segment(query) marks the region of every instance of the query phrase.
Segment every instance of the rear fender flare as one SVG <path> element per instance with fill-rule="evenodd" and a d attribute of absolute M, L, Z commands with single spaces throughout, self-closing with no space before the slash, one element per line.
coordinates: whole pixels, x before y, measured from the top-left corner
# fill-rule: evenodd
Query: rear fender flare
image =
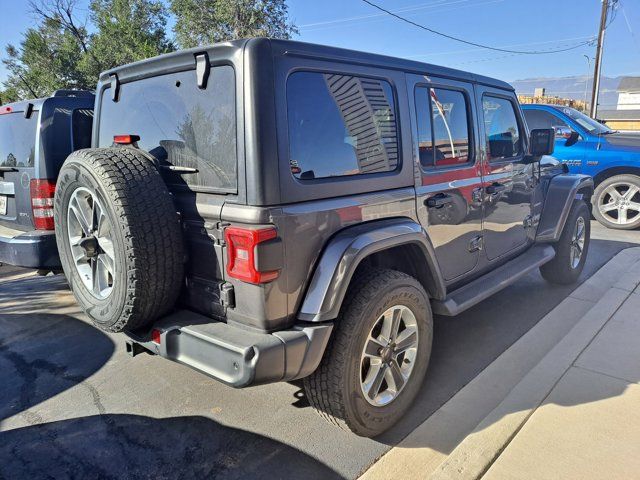
<path fill-rule="evenodd" d="M 424 256 L 426 265 L 430 272 L 430 280 L 426 288 L 431 298 L 442 299 L 446 294 L 446 287 L 437 262 L 434 248 L 423 228 L 413 220 L 378 220 L 341 231 L 328 243 L 317 265 L 298 314 L 299 320 L 315 322 L 331 320 L 337 318 L 344 298 L 354 273 L 361 262 L 370 255 L 386 249 L 409 244 L 416 245 Z"/>
<path fill-rule="evenodd" d="M 573 202 L 577 198 L 583 198 L 588 202 L 592 196 L 594 191 L 594 183 L 592 177 L 585 175 L 576 175 L 562 174 L 552 178 L 548 187 L 544 204 L 536 237 L 536 241 L 540 243 L 554 243 L 559 240 L 563 230 Z"/>

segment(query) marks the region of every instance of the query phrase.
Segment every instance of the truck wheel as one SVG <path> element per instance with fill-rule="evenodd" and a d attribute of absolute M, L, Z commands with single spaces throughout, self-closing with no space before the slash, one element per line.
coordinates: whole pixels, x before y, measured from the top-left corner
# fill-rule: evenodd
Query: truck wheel
<path fill-rule="evenodd" d="M 548 282 L 559 284 L 570 284 L 576 282 L 583 270 L 588 252 L 590 240 L 590 210 L 587 204 L 581 200 L 575 200 L 572 206 L 559 241 L 554 246 L 556 253 L 554 259 L 540 267 L 541 274 Z"/>
<path fill-rule="evenodd" d="M 73 152 L 66 160 L 60 172 L 55 193 L 54 210 L 56 236 L 61 262 L 70 287 L 80 306 L 101 329 L 115 332 L 147 326 L 172 308 L 180 291 L 183 279 L 183 248 L 178 216 L 169 192 L 154 164 L 141 154 L 130 148 L 103 148 Z"/>
<path fill-rule="evenodd" d="M 305 392 L 311 404 L 326 420 L 361 436 L 372 437 L 384 432 L 399 420 L 410 407 L 422 384 L 431 353 L 433 331 L 432 314 L 427 294 L 415 278 L 394 270 L 368 270 L 359 275 L 351 287 L 321 364 L 312 375 L 304 379 Z"/>
<path fill-rule="evenodd" d="M 640 177 L 631 174 L 627 175 L 619 175 L 608 178 L 599 184 L 595 190 L 593 198 L 593 214 L 596 220 L 608 228 L 630 230 L 640 227 Z"/>

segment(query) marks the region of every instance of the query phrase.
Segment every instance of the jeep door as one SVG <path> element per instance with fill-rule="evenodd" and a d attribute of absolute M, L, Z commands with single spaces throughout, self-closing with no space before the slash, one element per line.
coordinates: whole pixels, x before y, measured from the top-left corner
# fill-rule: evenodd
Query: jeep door
<path fill-rule="evenodd" d="M 527 133 L 517 101 L 513 92 L 478 85 L 476 88 L 481 134 L 483 140 L 484 182 L 484 213 L 483 232 L 486 255 L 489 261 L 514 252 L 529 242 L 528 233 L 532 226 L 532 199 L 536 181 L 533 165 L 525 163 L 525 155 L 528 144 Z"/>
<path fill-rule="evenodd" d="M 435 248 L 438 261 L 445 280 L 451 282 L 476 268 L 481 247 L 482 209 L 481 201 L 482 173 L 476 154 L 478 133 L 474 122 L 475 114 L 473 87 L 467 83 L 424 76 L 410 75 L 408 79 L 408 90 L 410 97 L 414 144 L 414 162 L 416 166 L 416 194 L 418 218 L 426 230 Z"/>

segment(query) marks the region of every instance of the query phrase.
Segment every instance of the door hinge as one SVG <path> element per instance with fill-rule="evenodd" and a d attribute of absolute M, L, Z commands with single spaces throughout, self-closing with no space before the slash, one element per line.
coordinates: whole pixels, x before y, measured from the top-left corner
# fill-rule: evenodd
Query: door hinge
<path fill-rule="evenodd" d="M 480 235 L 475 237 L 470 241 L 469 246 L 469 252 L 481 251 L 483 249 L 484 243 L 484 237 Z"/>

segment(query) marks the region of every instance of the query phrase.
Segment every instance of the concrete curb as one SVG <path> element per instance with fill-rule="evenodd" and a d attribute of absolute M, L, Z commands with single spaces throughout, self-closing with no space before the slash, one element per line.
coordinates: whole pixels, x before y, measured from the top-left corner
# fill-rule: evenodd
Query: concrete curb
<path fill-rule="evenodd" d="M 612 260 L 573 293 L 579 297 L 587 293 L 602 289 L 603 285 L 609 285 L 608 289 L 594 306 L 571 330 L 516 386 L 509 394 L 475 429 L 436 470 L 430 479 L 476 479 L 482 476 L 513 438 L 535 410 L 544 400 L 564 374 L 640 283 L 640 249 L 632 248 L 622 252 Z"/>
<path fill-rule="evenodd" d="M 459 392 L 362 475 L 364 479 L 383 479 L 402 471 L 403 478 L 425 478 L 433 473 L 436 478 L 476 478 L 484 472 L 509 441 L 566 369 L 552 362 L 575 360 L 556 353 L 557 359 L 544 363 L 554 371 L 546 371 L 539 365 L 563 342 L 570 332 L 577 332 L 590 326 L 591 337 L 585 340 L 589 342 L 598 330 L 598 316 L 613 314 L 634 288 L 632 277 L 625 274 L 633 269 L 640 272 L 640 248 L 630 248 L 619 253 L 549 313 Z M 572 342 L 566 341 L 577 350 L 581 341 L 577 338 Z M 613 284 L 615 289 L 609 292 Z"/>

